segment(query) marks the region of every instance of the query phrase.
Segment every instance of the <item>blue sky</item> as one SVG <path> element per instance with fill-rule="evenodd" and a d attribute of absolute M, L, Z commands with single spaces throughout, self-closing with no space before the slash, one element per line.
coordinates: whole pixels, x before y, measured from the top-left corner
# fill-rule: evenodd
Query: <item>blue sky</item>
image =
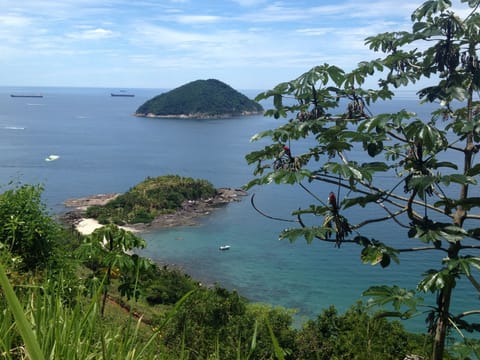
<path fill-rule="evenodd" d="M 336 64 L 348 70 L 360 61 L 378 56 L 363 45 L 364 38 L 381 32 L 411 29 L 410 14 L 422 2 L 413 0 L 285 0 L 281 1 L 249 0 L 67 0 L 56 1 L 36 0 L 0 0 L 0 86 L 67 86 L 145 88 L 172 88 L 197 79 L 216 78 L 238 89 L 268 89 L 280 82 L 292 79 L 316 65 L 325 63 Z"/>

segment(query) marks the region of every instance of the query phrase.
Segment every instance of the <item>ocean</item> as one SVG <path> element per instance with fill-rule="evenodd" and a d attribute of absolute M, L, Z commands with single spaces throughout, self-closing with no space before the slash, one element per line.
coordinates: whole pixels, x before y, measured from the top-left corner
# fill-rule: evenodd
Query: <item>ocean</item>
<path fill-rule="evenodd" d="M 252 179 L 253 167 L 246 165 L 245 154 L 262 147 L 263 142 L 251 143 L 250 138 L 256 133 L 278 126 L 278 120 L 259 116 L 207 120 L 189 119 L 158 119 L 134 117 L 133 112 L 146 100 L 165 91 L 165 89 L 125 89 L 136 97 L 110 97 L 119 89 L 81 88 L 4 88 L 0 89 L 0 187 L 5 188 L 11 183 L 43 184 L 43 197 L 52 215 L 66 211 L 63 204 L 66 199 L 104 193 L 123 192 L 146 178 L 170 174 L 206 179 L 218 187 L 241 187 Z M 361 294 L 371 285 L 394 284 L 414 289 L 423 272 L 438 265 L 443 255 L 431 252 L 402 255 L 400 266 L 394 263 L 386 269 L 361 263 L 359 246 L 345 245 L 339 248 L 318 241 L 308 244 L 302 238 L 293 243 L 278 240 L 279 232 L 292 223 L 271 220 L 258 214 L 250 205 L 250 196 L 255 193 L 256 205 L 271 216 L 292 220 L 291 212 L 311 200 L 305 193 L 290 185 L 270 185 L 251 189 L 247 197 L 213 211 L 210 215 L 200 218 L 196 226 L 162 229 L 143 234 L 148 246 L 139 253 L 161 263 L 179 267 L 204 284 L 217 284 L 238 292 L 250 300 L 295 309 L 297 323 L 313 318 L 332 304 L 342 312 L 359 300 L 368 301 Z M 407 246 L 417 244 L 392 224 L 375 224 L 366 229 L 363 235 Z M 478 307 L 478 295 L 463 283 L 458 286 L 462 295 L 455 298 L 453 307 L 462 310 Z M 416 110 L 419 104 L 412 96 L 402 96 L 388 106 Z M 325 199 L 332 189 L 330 185 L 312 184 L 312 192 Z M 417 332 L 426 330 L 421 316 L 404 324 Z M 42 93 L 44 98 L 11 98 L 10 93 Z M 348 214 L 353 220 L 368 215 L 369 208 L 364 211 Z M 219 245 L 231 245 L 229 251 L 218 251 Z M 246 91 L 247 96 L 254 97 L 259 91 Z M 53 161 L 46 161 L 51 154 L 59 157 Z M 432 304 L 433 296 L 426 295 L 427 300 Z"/>

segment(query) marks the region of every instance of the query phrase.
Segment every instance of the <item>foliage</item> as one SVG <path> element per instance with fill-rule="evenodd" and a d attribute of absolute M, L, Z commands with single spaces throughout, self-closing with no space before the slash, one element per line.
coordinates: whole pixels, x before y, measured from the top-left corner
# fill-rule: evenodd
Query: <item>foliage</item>
<path fill-rule="evenodd" d="M 404 359 L 408 354 L 413 354 L 425 356 L 425 336 L 407 333 L 398 322 L 389 322 L 384 318 L 380 318 L 369 315 L 364 305 L 358 303 L 341 316 L 333 306 L 325 310 L 314 320 L 309 320 L 298 333 L 297 340 L 297 357 L 303 359 L 363 359 L 367 360 L 376 359 Z"/>
<path fill-rule="evenodd" d="M 292 81 L 285 82 L 258 95 L 256 100 L 272 99 L 273 107 L 264 114 L 286 120 L 275 129 L 264 131 L 254 136 L 252 140 L 269 139 L 270 143 L 246 156 L 247 162 L 255 165 L 254 178 L 245 188 L 268 184 L 297 184 L 311 196 L 312 204 L 291 212 L 299 227 L 286 229 L 279 238 L 293 241 L 302 236 L 309 242 L 318 239 L 335 245 L 354 244 L 360 246 L 362 262 L 385 267 L 400 260 L 400 254 L 424 251 L 441 252 L 445 257 L 436 269 L 427 269 L 416 291 L 437 293 L 437 304 L 428 316 L 429 328 L 434 338 L 432 354 L 433 359 L 442 359 L 448 329 L 471 331 L 480 328 L 479 324 L 467 322 L 467 316 L 480 313 L 477 309 L 456 314 L 449 313 L 458 278 L 468 278 L 477 294 L 480 288 L 476 279 L 480 265 L 477 221 L 480 217 L 475 211 L 480 207 L 480 198 L 475 196 L 480 168 L 474 161 L 474 155 L 479 151 L 480 91 L 480 66 L 478 61 L 480 37 L 480 0 L 459 1 L 466 10 L 463 18 L 452 11 L 452 1 L 432 0 L 423 3 L 412 15 L 412 30 L 380 34 L 366 39 L 366 44 L 374 51 L 384 53 L 383 58 L 362 62 L 350 72 L 329 64 L 318 65 Z M 431 84 L 417 92 L 420 102 L 435 108 L 425 119 L 407 110 L 390 113 L 375 114 L 369 109 L 374 103 L 394 98 L 396 88 L 417 84 L 421 80 Z M 386 221 L 405 233 L 406 244 L 402 246 L 394 237 L 379 240 L 377 235 L 371 233 L 367 225 Z M 357 211 L 357 218 L 347 215 L 366 207 L 380 209 L 373 217 L 357 219 L 365 212 Z M 386 287 L 383 292 L 392 302 L 400 299 L 390 291 Z M 377 79 L 379 86 L 375 89 L 365 87 L 369 79 Z M 405 301 L 403 305 L 416 306 L 418 301 Z M 420 241 L 419 247 L 412 247 L 412 238 Z M 411 297 L 406 290 L 402 296 Z M 315 183 L 327 184 L 320 188 Z"/>
<path fill-rule="evenodd" d="M 0 195 L 0 222 L 2 225 L 0 228 L 0 249 L 11 253 L 18 268 L 32 271 L 48 267 L 53 257 L 56 245 L 62 234 L 61 229 L 48 214 L 41 199 L 41 193 L 43 189 L 39 186 L 23 185 L 16 188 L 7 190 Z"/>
<path fill-rule="evenodd" d="M 191 278 L 177 270 L 155 267 L 147 260 L 127 252 L 131 248 L 144 246 L 144 240 L 111 224 L 97 230 L 90 236 L 80 237 L 80 246 L 76 252 L 95 274 L 90 279 L 90 299 L 84 296 L 83 269 L 77 269 L 77 276 L 72 271 L 77 264 L 69 255 L 64 262 L 54 259 L 74 249 L 79 242 L 64 232 L 65 240 L 58 242 L 65 250 L 53 252 L 51 261 L 63 267 L 41 273 L 37 277 L 17 275 L 16 282 L 22 286 L 11 287 L 8 277 L 12 278 L 14 264 L 8 260 L 8 253 L 3 250 L 1 270 L 6 267 L 5 274 L 0 270 L 0 285 L 3 291 L 0 296 L 0 305 L 3 310 L 0 314 L 0 352 L 5 359 L 31 358 L 72 359 L 106 358 L 113 359 L 177 359 L 218 358 L 263 359 L 271 358 L 288 359 L 308 358 L 305 339 L 317 344 L 317 335 L 323 339 L 324 333 L 316 334 L 307 327 L 298 331 L 292 327 L 292 311 L 260 304 L 251 304 L 237 293 L 218 287 L 209 289 L 198 286 Z M 365 350 L 355 341 L 342 343 L 345 338 L 362 338 L 350 329 L 356 329 L 360 332 L 371 327 L 370 318 L 334 315 L 332 322 L 337 324 L 338 354 L 349 354 Z M 163 303 L 161 307 L 142 308 L 144 313 L 138 318 L 138 306 L 119 307 L 120 301 L 108 303 L 104 315 L 105 291 L 114 283 L 119 285 L 118 293 L 127 297 L 125 304 L 133 304 L 134 300 L 151 299 Z M 382 337 L 384 344 L 390 344 L 410 336 L 400 330 L 370 334 Z M 371 345 L 371 358 L 378 358 L 385 350 Z M 457 344 L 457 348 L 464 353 L 469 350 Z M 333 347 L 337 342 L 329 338 Z"/>
<path fill-rule="evenodd" d="M 235 358 L 241 354 L 248 354 L 248 358 L 255 359 L 263 359 L 272 358 L 275 351 L 267 325 L 269 324 L 281 348 L 290 349 L 294 340 L 294 332 L 291 326 L 291 315 L 279 309 L 270 309 L 266 307 L 255 306 L 250 311 L 246 300 L 236 293 L 217 286 L 212 289 L 200 288 L 192 293 L 175 315 L 167 327 L 164 337 L 166 346 L 170 349 L 181 349 L 194 358 L 206 359 L 216 353 L 218 358 Z"/>
<path fill-rule="evenodd" d="M 161 268 L 157 267 L 147 276 L 140 278 L 142 285 L 145 289 L 146 299 L 150 305 L 162 304 L 169 305 L 174 304 L 180 300 L 186 294 L 198 287 L 198 283 L 188 275 L 177 269 L 170 269 L 165 266 Z"/>
<path fill-rule="evenodd" d="M 89 217 L 98 219 L 101 224 L 113 223 L 120 225 L 127 223 L 133 224 L 138 223 L 150 223 L 158 215 L 164 213 L 170 213 L 181 208 L 183 203 L 188 200 L 196 200 L 209 198 L 215 195 L 216 191 L 212 184 L 205 180 L 198 180 L 187 177 L 183 177 L 176 175 L 167 175 L 153 178 L 149 177 L 142 182 L 138 184 L 125 193 L 120 195 L 103 206 L 93 206 L 88 208 L 86 214 Z"/>
<path fill-rule="evenodd" d="M 8 281 L 3 276 L 0 280 L 2 286 L 14 301 L 5 306 L 0 314 L 0 328 L 2 332 L 2 341 L 0 341 L 0 352 L 3 359 L 62 359 L 157 359 L 164 358 L 158 350 L 158 346 L 155 340 L 159 334 L 150 332 L 150 338 L 146 340 L 140 336 L 141 321 L 126 321 L 120 326 L 109 326 L 102 321 L 97 299 L 101 295 L 98 292 L 90 302 L 85 302 L 80 297 L 73 306 L 65 304 L 60 294 L 65 285 L 52 281 L 46 282 L 41 286 L 30 287 L 28 296 L 18 300 L 12 290 L 8 290 Z M 13 314 L 16 321 L 13 327 Z"/>
<path fill-rule="evenodd" d="M 119 290 L 122 296 L 126 296 L 129 300 L 132 297 L 136 299 L 140 296 L 140 290 L 138 287 L 138 280 L 141 273 L 151 271 L 154 266 L 150 261 L 135 254 L 128 253 L 135 248 L 142 248 L 146 245 L 144 240 L 130 232 L 120 228 L 113 224 L 109 224 L 95 230 L 91 235 L 86 237 L 84 242 L 78 249 L 78 254 L 80 258 L 90 264 L 93 272 L 89 282 L 92 286 L 90 288 L 92 295 L 98 290 L 99 285 L 103 285 L 103 297 L 101 313 L 103 315 L 110 284 L 113 277 L 118 277 L 120 280 Z"/>
<path fill-rule="evenodd" d="M 219 80 L 210 79 L 208 80 L 199 80 L 188 83 L 175 89 L 157 96 L 140 106 L 136 112 L 137 115 L 144 115 L 153 114 L 157 116 L 186 115 L 193 115 L 201 117 L 205 117 L 229 115 L 241 115 L 246 112 L 251 113 L 257 113 L 263 111 L 262 106 Z"/>

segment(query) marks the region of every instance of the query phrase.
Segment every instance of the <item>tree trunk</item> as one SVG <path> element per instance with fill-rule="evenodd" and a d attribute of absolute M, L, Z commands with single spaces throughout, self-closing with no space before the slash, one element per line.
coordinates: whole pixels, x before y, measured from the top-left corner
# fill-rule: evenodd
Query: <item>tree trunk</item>
<path fill-rule="evenodd" d="M 432 360 L 442 360 L 445 347 L 445 343 L 449 322 L 449 312 L 451 299 L 455 281 L 453 277 L 455 275 L 451 275 L 443 288 L 440 292 L 437 299 L 438 315 L 438 320 L 436 324 L 434 341 L 432 355 Z M 473 154 L 478 152 L 473 139 L 472 133 L 467 136 L 466 145 L 464 152 L 464 175 L 471 169 L 473 158 Z M 469 96 L 467 102 L 467 116 L 466 123 L 472 122 L 473 114 L 473 89 L 471 84 L 469 90 Z M 458 206 L 453 221 L 455 225 L 462 227 L 466 216 L 466 211 L 462 206 Z M 450 259 L 458 258 L 460 247 L 460 241 L 454 244 L 451 244 L 448 250 L 448 255 Z M 459 199 L 467 199 L 469 187 L 466 183 L 461 188 Z M 471 43 L 470 48 L 470 52 L 474 51 L 475 48 Z"/>
<path fill-rule="evenodd" d="M 437 299 L 437 303 L 439 314 L 439 316 L 436 324 L 434 341 L 432 355 L 432 360 L 442 360 L 444 352 L 445 347 L 445 343 L 447 332 L 449 320 L 449 313 L 450 303 L 453 287 L 453 279 L 451 279 L 440 292 Z"/>
<path fill-rule="evenodd" d="M 106 305 L 106 302 L 108 293 L 108 289 L 106 286 L 103 295 L 101 311 L 101 315 L 103 318 Z M 109 266 L 107 272 L 107 277 L 106 282 L 108 286 L 110 284 L 111 274 L 111 266 Z"/>

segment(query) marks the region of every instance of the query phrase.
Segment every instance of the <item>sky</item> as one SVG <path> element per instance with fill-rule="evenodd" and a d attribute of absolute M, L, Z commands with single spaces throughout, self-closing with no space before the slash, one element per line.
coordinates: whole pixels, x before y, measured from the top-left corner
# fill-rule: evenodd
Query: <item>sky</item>
<path fill-rule="evenodd" d="M 282 0 L 278 1 L 258 0 L 64 0 L 58 1 L 36 0 L 0 0 L 0 86 L 52 86 L 138 88 L 173 88 L 194 80 L 216 78 L 238 89 L 269 89 L 281 82 L 293 79 L 315 66 L 326 63 L 338 65 L 346 70 L 351 69 L 360 61 L 379 57 L 364 45 L 364 38 L 384 32 L 411 29 L 410 14 L 421 4 L 422 0 Z"/>

